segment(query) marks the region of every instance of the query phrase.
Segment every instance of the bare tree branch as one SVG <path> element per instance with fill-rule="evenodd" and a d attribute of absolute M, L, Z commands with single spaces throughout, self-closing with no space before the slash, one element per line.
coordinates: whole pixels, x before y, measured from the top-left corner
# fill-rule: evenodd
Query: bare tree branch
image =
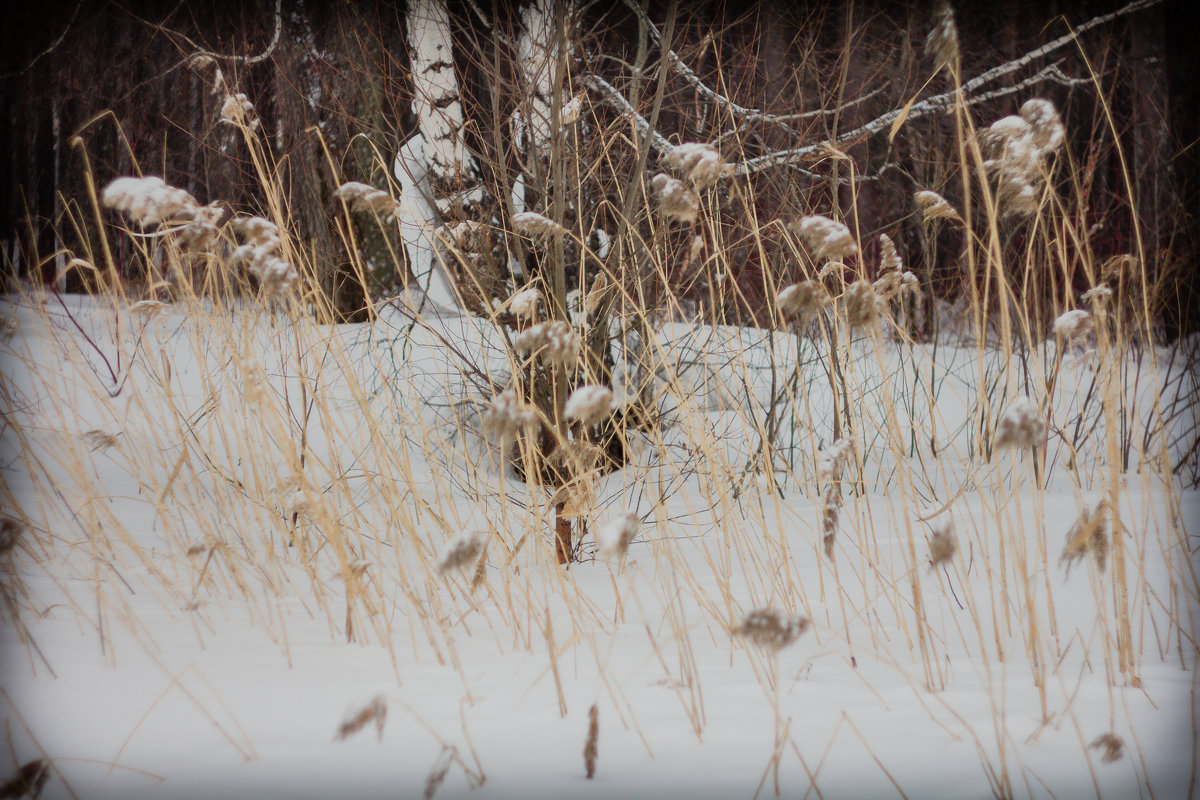
<path fill-rule="evenodd" d="M 978 89 L 1002 77 L 1017 71 L 1032 62 L 1075 41 L 1081 34 L 1100 25 L 1158 4 L 1162 0 L 1136 0 L 1114 12 L 1096 17 L 1082 24 L 1069 33 L 1018 58 L 985 71 L 953 91 L 931 97 L 908 108 L 894 109 L 853 130 L 847 132 L 832 140 L 827 140 L 803 147 L 776 152 L 747 160 L 738 165 L 734 174 L 745 176 L 768 168 L 794 163 L 828 151 L 832 147 L 862 140 L 889 127 L 903 116 L 909 121 L 940 111 L 949 110 L 960 96 L 965 98 Z"/>
<path fill-rule="evenodd" d="M 704 84 L 697 74 L 671 49 L 664 47 L 663 51 L 669 63 L 700 95 L 709 99 L 728 110 L 746 123 L 759 121 L 777 125 L 796 137 L 803 136 L 800 132 L 789 126 L 787 122 L 835 114 L 860 103 L 882 90 L 882 86 L 867 95 L 848 102 L 834 109 L 816 109 L 811 111 L 788 114 L 773 114 L 757 109 L 742 106 Z M 625 0 L 625 4 L 632 9 L 646 26 L 655 42 L 662 48 L 661 34 L 656 26 L 636 0 Z"/>

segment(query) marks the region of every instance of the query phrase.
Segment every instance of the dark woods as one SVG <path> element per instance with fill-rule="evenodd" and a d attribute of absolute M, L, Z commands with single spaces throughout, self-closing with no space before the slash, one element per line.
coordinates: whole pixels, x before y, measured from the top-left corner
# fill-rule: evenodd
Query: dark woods
<path fill-rule="evenodd" d="M 0 186 L 0 261 L 9 278 L 58 283 L 69 291 L 88 290 L 88 275 L 63 267 L 80 246 L 80 230 L 94 225 L 88 188 L 129 173 L 159 174 L 205 203 L 216 198 L 251 211 L 262 202 L 239 135 L 220 120 L 221 82 L 253 102 L 288 198 L 295 234 L 318 268 L 322 288 L 345 319 L 361 319 L 364 295 L 386 296 L 406 268 L 389 256 L 378 229 L 366 223 L 355 234 L 372 267 L 362 287 L 337 229 L 346 222 L 332 193 L 344 179 L 387 186 L 393 152 L 413 130 L 404 5 L 384 2 L 283 2 L 224 3 L 187 0 L 172 4 L 83 0 L 16 5 L 1 35 L 0 104 L 7 118 L 0 139 L 6 181 Z M 1014 83 L 1053 63 L 1057 77 L 972 107 L 979 128 L 1016 109 L 1031 96 L 1049 97 L 1062 112 L 1070 145 L 1055 176 L 1086 201 L 1093 250 L 1101 260 L 1134 250 L 1136 218 L 1165 338 L 1197 329 L 1196 293 L 1200 72 L 1190 38 L 1197 14 L 1178 0 L 1115 21 L 1012 76 Z M 922 49 L 932 20 L 926 3 L 709 3 L 678 3 L 673 46 L 703 81 L 741 104 L 779 115 L 828 109 L 784 127 L 759 121 L 738 125 L 673 72 L 666 83 L 657 127 L 671 142 L 719 140 L 724 158 L 735 161 L 834 137 L 908 101 L 950 88 Z M 905 125 L 894 139 L 880 133 L 800 166 L 768 169 L 743 179 L 748 191 L 725 194 L 720 216 L 736 291 L 720 310 L 704 306 L 711 294 L 684 262 L 661 277 L 677 296 L 695 298 L 695 309 L 746 323 L 760 321 L 768 270 L 783 285 L 801 270 L 766 221 L 834 210 L 856 230 L 865 247 L 861 269 L 873 270 L 879 233 L 891 236 L 930 292 L 950 300 L 963 290 L 955 230 L 930 237 L 911 198 L 915 189 L 935 188 L 953 201 L 961 198 L 951 118 L 938 114 Z M 519 164 L 506 123 L 516 105 L 512 36 L 519 19 L 508 3 L 498 12 L 451 0 L 457 70 L 464 95 L 468 141 L 484 165 L 507 165 L 482 176 L 495 184 Z M 1119 4 L 1099 2 L 1025 3 L 1002 0 L 986 5 L 956 4 L 964 79 L 1018 56 Z M 604 76 L 649 115 L 662 53 L 625 5 L 608 0 L 589 7 L 569 69 Z M 606 226 L 605 178 L 636 166 L 633 151 L 603 158 L 586 190 L 598 201 L 573 211 Z M 663 28 L 668 4 L 654 2 L 648 15 Z M 631 85 L 629 64 L 645 63 L 640 89 Z M 1131 215 L 1122 164 L 1128 165 L 1136 205 Z M 589 112 L 611 123 L 612 109 L 596 101 Z M 689 233 L 676 230 L 673 245 L 686 252 Z M 131 265 L 123 278 L 135 284 L 143 278 Z M 219 57 L 195 59 L 202 49 Z"/>

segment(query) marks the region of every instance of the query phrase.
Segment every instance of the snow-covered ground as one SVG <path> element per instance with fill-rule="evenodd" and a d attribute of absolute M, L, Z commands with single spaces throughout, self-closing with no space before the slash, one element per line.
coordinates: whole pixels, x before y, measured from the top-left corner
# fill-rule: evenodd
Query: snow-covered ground
<path fill-rule="evenodd" d="M 33 758 L 51 764 L 42 797 L 474 797 L 814 797 L 1187 797 L 1197 790 L 1196 557 L 1200 494 L 1155 476 L 1189 441 L 1143 439 L 1146 422 L 1196 375 L 1179 376 L 1178 352 L 1160 352 L 1153 367 L 1038 351 L 1024 363 L 953 342 L 909 347 L 871 336 L 855 341 L 843 362 L 858 438 L 830 560 L 823 554 L 821 454 L 834 440 L 827 346 L 814 339 L 675 325 L 659 331 L 658 405 L 668 423 L 659 435 L 635 434 L 632 464 L 596 480 L 584 518 L 591 528 L 632 509 L 643 523 L 624 561 L 585 560 L 565 570 L 554 564 L 547 493 L 516 481 L 472 425 L 489 398 L 485 378 L 510 368 L 494 332 L 454 316 L 411 328 L 395 314 L 369 325 L 322 328 L 258 310 L 114 309 L 106 300 L 37 296 L 8 300 L 0 311 L 15 323 L 0 349 L 3 361 L 2 502 L 17 544 L 0 554 L 3 577 L 0 784 Z M 1045 462 L 1020 451 L 982 458 L 974 408 L 991 396 L 993 423 L 1010 399 L 1055 379 Z M 1123 552 L 1062 564 L 1059 555 L 1080 512 L 1119 497 Z M 766 607 L 811 619 L 810 629 L 776 654 L 735 633 L 749 610 Z M 484 571 L 437 572 L 438 553 L 461 532 L 487 534 Z M 778 475 L 752 468 L 774 386 Z M 931 531 L 951 520 L 958 552 L 936 568 L 929 564 Z M 584 749 L 593 704 L 599 713 L 595 779 L 585 778 Z M 1092 744 L 1107 733 L 1121 738 L 1119 759 Z M 1110 459 L 1133 440 L 1128 469 L 1110 469 Z M 1119 646 L 1124 606 L 1132 639 Z"/>

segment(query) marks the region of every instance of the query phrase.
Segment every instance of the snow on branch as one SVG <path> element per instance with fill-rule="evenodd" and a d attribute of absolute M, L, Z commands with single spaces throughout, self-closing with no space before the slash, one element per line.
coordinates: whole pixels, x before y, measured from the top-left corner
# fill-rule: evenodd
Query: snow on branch
<path fill-rule="evenodd" d="M 860 98 L 850 101 L 835 109 L 818 109 L 810 111 L 788 114 L 772 114 L 759 109 L 744 107 L 706 85 L 699 77 L 674 50 L 663 46 L 661 32 L 636 0 L 625 0 L 625 4 L 632 10 L 646 26 L 651 36 L 662 49 L 667 60 L 679 75 L 685 79 L 700 95 L 727 109 L 745 123 L 759 121 L 777 125 L 792 135 L 800 137 L 801 133 L 788 125 L 788 122 L 838 113 L 864 101 L 878 92 L 878 90 Z"/>
<path fill-rule="evenodd" d="M 1073 42 L 1085 32 L 1113 20 L 1158 4 L 1162 0 L 1137 0 L 1113 12 L 1096 17 L 1080 25 L 1070 32 L 1013 60 L 987 70 L 963 84 L 956 90 L 936 95 L 907 108 L 893 109 L 863 125 L 836 138 L 797 148 L 774 152 L 742 162 L 736 168 L 736 175 L 749 175 L 770 167 L 787 165 L 826 151 L 833 146 L 861 140 L 890 127 L 899 119 L 908 121 L 951 108 L 960 96 L 965 98 L 984 86 L 1021 69 L 1032 62 Z M 1043 70 L 1047 79 L 1057 77 L 1053 71 Z M 999 89 L 993 96 L 1005 91 Z"/>
<path fill-rule="evenodd" d="M 1039 82 L 1052 81 L 1065 85 L 1077 85 L 1088 80 L 1066 77 L 1054 63 L 1014 86 L 976 94 L 982 88 L 1077 40 L 1082 34 L 1094 28 L 1158 4 L 1162 0 L 1136 0 L 1115 11 L 1092 18 L 1064 35 L 1015 59 L 982 72 L 954 90 L 930 97 L 909 107 L 893 109 L 860 126 L 835 138 L 796 148 L 772 152 L 736 164 L 733 175 L 747 176 L 772 167 L 791 166 L 838 146 L 859 141 L 889 128 L 899 120 L 908 121 L 951 109 L 961 97 L 969 105 L 1013 93 Z M 652 127 L 610 83 L 597 75 L 587 73 L 578 79 L 580 83 L 596 92 L 622 116 L 633 122 L 640 134 L 649 138 L 655 150 L 664 155 L 673 152 L 675 147 Z M 704 85 L 697 75 L 672 50 L 664 49 L 668 60 L 700 93 L 747 120 L 761 120 L 778 124 L 795 134 L 783 121 L 804 115 L 774 115 L 739 105 Z M 645 24 L 653 37 L 661 44 L 660 33 L 635 0 L 625 0 Z"/>

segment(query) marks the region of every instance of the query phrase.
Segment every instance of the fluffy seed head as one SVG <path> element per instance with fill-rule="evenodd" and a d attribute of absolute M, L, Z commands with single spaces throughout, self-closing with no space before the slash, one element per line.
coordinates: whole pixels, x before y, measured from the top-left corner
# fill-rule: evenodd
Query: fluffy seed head
<path fill-rule="evenodd" d="M 335 195 L 349 206 L 352 210 L 361 212 L 372 213 L 384 218 L 389 218 L 398 211 L 400 204 L 387 192 L 366 184 L 358 182 L 347 182 L 338 188 Z"/>
<path fill-rule="evenodd" d="M 845 295 L 845 305 L 847 322 L 852 329 L 858 329 L 867 328 L 877 324 L 881 314 L 886 308 L 884 300 L 876 292 L 872 284 L 864 280 L 859 280 L 847 288 Z"/>
<path fill-rule="evenodd" d="M 1027 449 L 1041 444 L 1045 437 L 1046 431 L 1045 423 L 1040 414 L 1037 404 L 1028 397 L 1019 397 L 1011 403 L 999 422 L 993 444 L 995 449 Z"/>
<path fill-rule="evenodd" d="M 817 260 L 842 260 L 856 253 L 858 248 L 847 226 L 841 223 L 820 215 L 807 216 L 792 224 L 792 229 L 805 241 Z"/>
<path fill-rule="evenodd" d="M 529 288 L 517 293 L 510 298 L 508 305 L 512 314 L 519 318 L 531 318 L 536 315 L 541 299 L 541 293 L 536 288 Z"/>
<path fill-rule="evenodd" d="M 491 405 L 482 417 L 481 429 L 484 436 L 502 447 L 510 444 L 522 435 L 527 435 L 533 431 L 537 424 L 537 415 L 536 410 L 522 401 L 514 388 L 509 387 L 494 398 Z"/>
<path fill-rule="evenodd" d="M 853 438 L 843 437 L 836 440 L 827 448 L 821 452 L 817 462 L 818 476 L 823 479 L 833 481 L 840 480 L 842 472 L 853 457 L 855 448 L 855 444 Z"/>
<path fill-rule="evenodd" d="M 144 229 L 176 218 L 191 219 L 199 207 L 197 201 L 185 190 L 169 185 L 161 178 L 154 176 L 117 178 L 106 186 L 101 195 L 102 204 L 123 214 Z"/>
<path fill-rule="evenodd" d="M 585 741 L 584 756 L 586 776 L 589 780 L 594 778 L 598 753 L 598 712 L 597 705 L 593 704 L 590 708 L 588 714 L 589 722 L 587 736 Z"/>
<path fill-rule="evenodd" d="M 925 49 L 926 55 L 933 56 L 937 69 L 952 65 L 957 58 L 959 50 L 959 41 L 957 28 L 953 11 L 948 2 L 942 2 L 934 13 L 934 24 L 926 38 Z"/>
<path fill-rule="evenodd" d="M 156 300 L 142 300 L 131 305 L 129 310 L 132 315 L 151 317 L 158 315 L 167 309 L 167 304 Z"/>
<path fill-rule="evenodd" d="M 539 323 L 520 333 L 513 340 L 514 347 L 521 352 L 538 354 L 546 362 L 568 369 L 574 366 L 578 359 L 580 346 L 578 336 L 569 324 L 560 320 Z"/>
<path fill-rule="evenodd" d="M 816 315 L 829 304 L 830 300 L 828 293 L 822 284 L 815 280 L 808 280 L 785 287 L 776 298 L 776 304 L 782 316 L 804 321 Z"/>
<path fill-rule="evenodd" d="M 1082 294 L 1081 299 L 1084 302 L 1089 302 L 1099 304 L 1110 299 L 1113 295 L 1113 290 L 1108 286 L 1104 284 L 1100 284 L 1088 290 Z"/>
<path fill-rule="evenodd" d="M 486 541 L 486 535 L 481 533 L 463 533 L 451 540 L 442 550 L 437 563 L 438 572 L 443 576 L 452 571 L 469 565 L 473 565 L 482 552 Z"/>
<path fill-rule="evenodd" d="M 513 215 L 512 222 L 514 230 L 523 235 L 540 242 L 548 242 L 567 234 L 567 230 L 561 225 L 540 214 L 530 211 L 525 211 Z"/>
<path fill-rule="evenodd" d="M 339 727 L 334 739 L 336 741 L 345 739 L 361 730 L 373 721 L 375 725 L 378 737 L 381 742 L 387 714 L 387 702 L 383 695 L 377 694 L 368 701 L 360 706 L 351 706 L 347 711 L 343 721 Z"/>
<path fill-rule="evenodd" d="M 659 173 L 651 179 L 651 185 L 657 195 L 660 209 L 665 217 L 669 219 L 689 224 L 695 221 L 699 211 L 699 198 L 684 182 L 673 178 L 664 173 Z"/>
<path fill-rule="evenodd" d="M 27 526 L 15 517 L 4 515 L 0 517 L 0 553 L 4 553 L 12 550 L 16 545 L 21 534 L 27 530 Z"/>
<path fill-rule="evenodd" d="M 961 221 L 961 217 L 956 210 L 944 197 L 937 193 L 929 190 L 923 190 L 915 193 L 914 197 L 917 203 L 921 206 L 924 219 L 927 221 L 937 219 L 952 219 Z"/>
<path fill-rule="evenodd" d="M 1088 332 L 1093 325 L 1092 313 L 1084 310 L 1076 309 L 1064 313 L 1057 318 L 1053 324 L 1053 333 L 1067 341 L 1074 339 Z"/>
<path fill-rule="evenodd" d="M 220 120 L 233 124 L 245 124 L 255 131 L 259 126 L 259 121 L 253 104 L 243 92 L 227 95 L 220 111 Z"/>
<path fill-rule="evenodd" d="M 717 183 L 719 179 L 732 173 L 733 166 L 723 162 L 718 151 L 710 145 L 703 143 L 685 143 L 674 148 L 663 159 L 666 164 L 684 176 L 697 188 L 704 189 Z"/>
<path fill-rule="evenodd" d="M 798 615 L 792 616 L 773 608 L 760 608 L 747 613 L 740 625 L 734 629 L 733 633 L 746 639 L 756 646 L 771 652 L 776 652 L 794 643 L 811 625 L 811 621 L 806 617 Z"/>
<path fill-rule="evenodd" d="M 84 440 L 93 451 L 105 450 L 114 447 L 118 445 L 118 440 L 116 436 L 105 431 L 97 429 L 86 431 L 82 436 Z"/>
<path fill-rule="evenodd" d="M 951 560 L 957 550 L 957 540 L 952 519 L 949 515 L 945 515 L 931 523 L 930 554 L 930 561 L 932 566 L 936 567 Z"/>
<path fill-rule="evenodd" d="M 1118 761 L 1123 757 L 1124 743 L 1122 738 L 1113 733 L 1109 732 L 1100 735 L 1090 743 L 1090 748 L 1102 751 L 1101 759 L 1103 763 L 1112 763 Z"/>
<path fill-rule="evenodd" d="M 1043 98 L 1033 98 L 1023 104 L 1019 112 L 1021 117 L 1028 122 L 1034 145 L 1045 154 L 1053 153 L 1061 147 L 1065 139 L 1065 130 L 1060 117 L 1053 103 Z"/>
<path fill-rule="evenodd" d="M 634 512 L 626 512 L 611 519 L 595 533 L 599 557 L 607 560 L 624 558 L 638 531 L 640 520 Z"/>
<path fill-rule="evenodd" d="M 1060 558 L 1060 565 L 1066 565 L 1068 572 L 1073 565 L 1090 554 L 1094 557 L 1101 572 L 1105 569 L 1109 549 L 1107 503 L 1102 501 L 1093 506 L 1082 508 L 1079 516 L 1067 533 L 1067 540 Z"/>
<path fill-rule="evenodd" d="M 585 425 L 593 424 L 603 419 L 611 411 L 613 396 L 613 392 L 608 387 L 597 385 L 585 385 L 575 389 L 565 404 L 564 414 L 567 419 L 577 420 Z"/>

